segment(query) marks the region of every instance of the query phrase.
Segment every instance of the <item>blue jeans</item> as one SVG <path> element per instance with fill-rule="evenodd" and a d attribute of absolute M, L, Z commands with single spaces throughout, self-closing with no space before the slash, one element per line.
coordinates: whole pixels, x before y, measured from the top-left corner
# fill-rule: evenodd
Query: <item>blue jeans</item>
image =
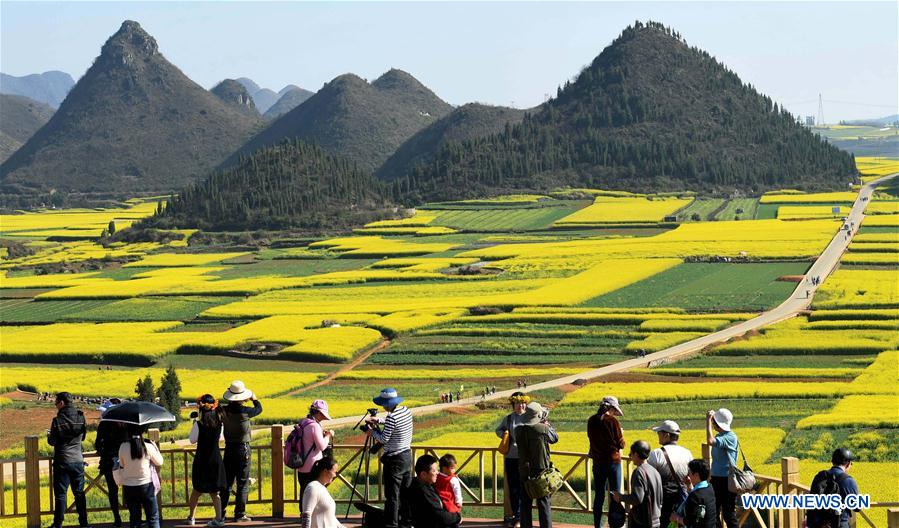
<path fill-rule="evenodd" d="M 122 486 L 123 494 L 129 510 L 129 524 L 130 528 L 140 528 L 142 519 L 142 511 L 146 516 L 146 524 L 147 528 L 160 528 L 159 511 L 156 496 L 154 492 L 154 486 L 152 482 L 147 484 L 138 486 Z"/>
<path fill-rule="evenodd" d="M 610 491 L 619 491 L 621 486 L 622 472 L 620 461 L 613 463 L 593 463 L 593 474 L 595 495 L 593 507 L 594 527 L 599 528 L 603 527 L 603 507 L 605 502 L 607 486 Z"/>
<path fill-rule="evenodd" d="M 74 497 L 74 501 L 79 521 L 79 526 L 88 526 L 84 485 L 84 461 L 65 463 L 66 462 L 54 463 L 53 488 L 55 501 L 53 527 L 62 527 L 67 504 L 67 493 L 70 486 Z"/>
<path fill-rule="evenodd" d="M 520 520 L 521 481 L 517 458 L 504 458 L 504 468 L 509 494 L 509 502 L 513 518 L 516 520 Z"/>

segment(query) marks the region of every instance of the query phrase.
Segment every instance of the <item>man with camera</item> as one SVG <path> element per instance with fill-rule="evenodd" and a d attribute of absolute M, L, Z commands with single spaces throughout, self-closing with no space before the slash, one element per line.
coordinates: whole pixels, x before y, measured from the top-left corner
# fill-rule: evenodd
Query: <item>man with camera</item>
<path fill-rule="evenodd" d="M 412 468 L 411 444 L 413 433 L 413 424 L 412 415 L 407 407 L 399 405 L 404 399 L 398 396 L 396 389 L 386 388 L 372 401 L 386 410 L 387 414 L 383 421 L 383 429 L 377 427 L 382 421 L 376 417 L 369 416 L 366 421 L 366 435 L 382 446 L 381 462 L 383 469 L 384 494 L 385 498 L 384 523 L 385 528 L 397 528 L 401 526 L 409 526 L 409 505 L 400 505 L 400 493 L 410 486 L 412 478 L 411 474 Z"/>

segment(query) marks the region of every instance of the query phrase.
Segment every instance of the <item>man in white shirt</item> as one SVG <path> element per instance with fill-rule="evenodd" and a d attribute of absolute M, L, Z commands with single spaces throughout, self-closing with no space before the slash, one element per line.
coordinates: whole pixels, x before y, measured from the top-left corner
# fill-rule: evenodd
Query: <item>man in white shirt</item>
<path fill-rule="evenodd" d="M 658 433 L 658 439 L 661 446 L 651 452 L 647 462 L 659 472 L 663 485 L 663 499 L 660 519 L 663 526 L 667 525 L 671 514 L 683 499 L 682 489 L 685 497 L 687 491 L 684 481 L 688 473 L 688 464 L 693 458 L 692 453 L 687 449 L 676 444 L 679 438 L 680 429 L 677 423 L 671 420 L 666 420 L 651 429 Z"/>

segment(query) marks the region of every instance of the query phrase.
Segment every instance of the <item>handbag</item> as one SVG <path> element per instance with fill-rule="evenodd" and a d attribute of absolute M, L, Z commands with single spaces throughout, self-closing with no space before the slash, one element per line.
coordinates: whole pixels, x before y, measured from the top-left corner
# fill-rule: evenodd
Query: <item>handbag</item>
<path fill-rule="evenodd" d="M 158 469 L 151 464 L 150 471 L 151 475 L 151 479 L 154 489 L 154 495 L 159 495 L 161 488 L 161 484 Z"/>
<path fill-rule="evenodd" d="M 544 469 L 535 477 L 529 477 L 524 484 L 525 490 L 528 496 L 532 499 L 539 499 L 550 496 L 561 488 L 564 482 L 564 478 L 560 470 L 552 465 Z"/>
<path fill-rule="evenodd" d="M 688 493 L 683 483 L 678 479 L 678 475 L 673 465 L 667 452 L 663 446 L 660 448 L 664 455 L 668 465 L 670 471 L 672 476 L 678 484 L 679 492 L 678 505 L 686 501 L 688 497 Z"/>
<path fill-rule="evenodd" d="M 510 434 L 508 430 L 503 432 L 503 436 L 499 444 L 498 448 L 498 452 L 503 455 L 505 455 L 509 453 L 511 446 L 511 438 Z"/>
<path fill-rule="evenodd" d="M 746 459 L 745 454 L 740 446 L 740 454 L 742 455 L 744 464 L 742 470 L 738 469 L 728 457 L 729 466 L 728 477 L 728 490 L 732 493 L 739 494 L 751 492 L 755 490 L 756 482 L 756 478 Z"/>
<path fill-rule="evenodd" d="M 511 436 L 508 427 L 507 427 L 503 434 L 498 447 L 498 452 L 503 455 L 507 455 L 511 448 Z M 508 421 L 508 417 L 506 417 L 505 421 Z"/>
<path fill-rule="evenodd" d="M 112 475 L 114 481 L 117 486 L 122 486 L 124 481 L 124 468 L 120 464 L 120 459 L 117 457 L 113 459 Z"/>

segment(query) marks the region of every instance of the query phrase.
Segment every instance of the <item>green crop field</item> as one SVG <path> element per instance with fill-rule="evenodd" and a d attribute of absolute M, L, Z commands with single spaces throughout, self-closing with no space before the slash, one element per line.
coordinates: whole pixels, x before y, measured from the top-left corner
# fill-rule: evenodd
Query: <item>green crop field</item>
<path fill-rule="evenodd" d="M 20 299 L 0 299 L 0 323 L 35 323 L 54 322 L 73 315 L 81 314 L 87 311 L 101 307 L 110 303 L 112 301 L 104 300 L 60 301 L 51 301 L 37 302 L 28 298 Z"/>
<path fill-rule="evenodd" d="M 497 208 L 485 209 L 442 210 L 430 225 L 450 227 L 470 231 L 528 231 L 545 229 L 551 226 L 554 222 L 571 214 L 587 205 L 587 203 L 575 202 L 575 205 L 565 205 L 554 207 L 544 207 L 517 209 L 501 209 Z"/>
<path fill-rule="evenodd" d="M 708 199 L 698 199 L 694 201 L 688 206 L 677 213 L 678 220 L 682 222 L 705 221 L 714 219 L 715 213 L 724 207 L 726 201 L 728 200 L 719 198 L 712 198 Z M 693 218 L 694 214 L 699 216 L 695 221 Z"/>
<path fill-rule="evenodd" d="M 744 264 L 724 263 L 686 263 L 611 293 L 587 301 L 583 306 L 602 307 L 639 307 L 643 306 L 678 307 L 693 311 L 714 311 L 745 310 L 750 311 L 768 308 L 780 303 L 795 287 L 795 283 L 775 281 L 780 276 L 804 274 L 808 263 L 779 263 Z"/>
<path fill-rule="evenodd" d="M 724 207 L 715 215 L 714 220 L 748 220 L 756 218 L 756 210 L 758 206 L 758 198 L 738 198 L 728 200 Z"/>

